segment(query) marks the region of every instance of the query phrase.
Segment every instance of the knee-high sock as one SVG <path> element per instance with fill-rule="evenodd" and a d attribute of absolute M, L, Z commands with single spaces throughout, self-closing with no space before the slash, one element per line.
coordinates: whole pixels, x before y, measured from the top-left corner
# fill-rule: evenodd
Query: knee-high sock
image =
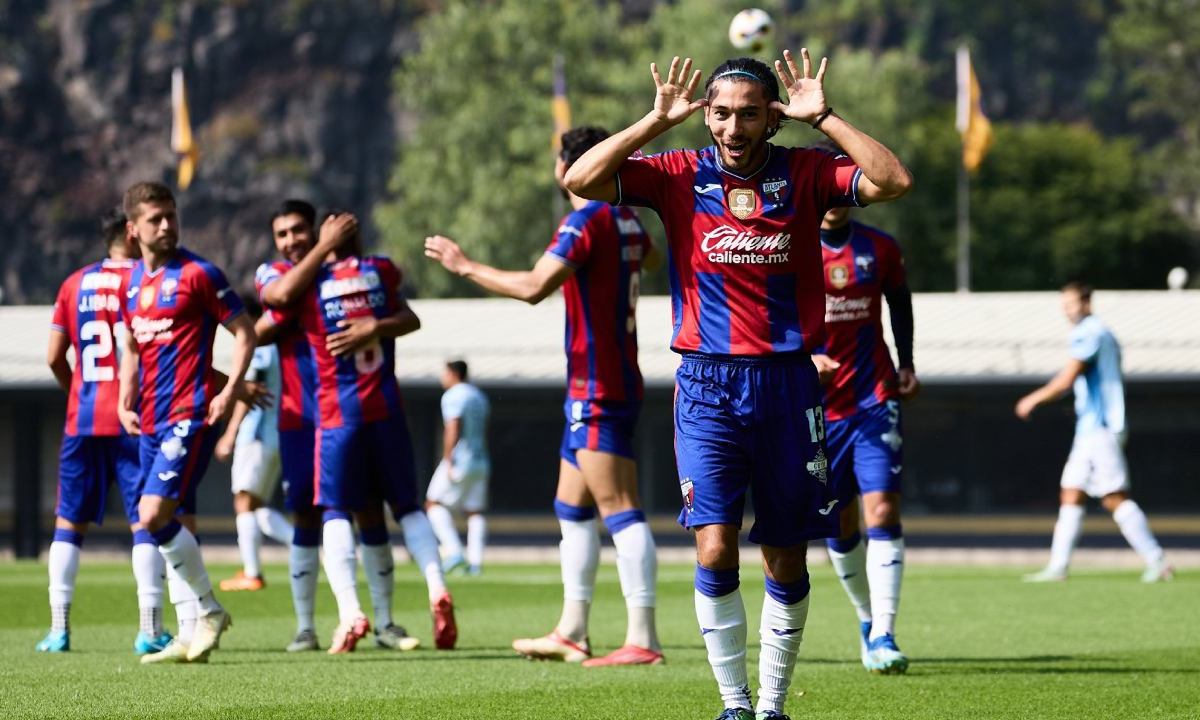
<path fill-rule="evenodd" d="M 199 614 L 207 615 L 222 609 L 215 597 L 195 536 L 177 521 L 172 520 L 168 525 L 153 534 L 166 563 L 177 571 L 180 577 L 190 588 L 195 596 Z"/>
<path fill-rule="evenodd" d="M 297 633 L 315 629 L 314 617 L 318 567 L 319 563 L 319 547 L 321 531 L 313 528 L 295 528 L 289 553 L 289 568 L 293 601 L 297 622 Z"/>
<path fill-rule="evenodd" d="M 392 624 L 392 602 L 394 590 L 394 563 L 390 539 L 385 525 L 380 525 L 370 528 L 363 528 L 360 533 L 363 569 L 366 576 L 375 616 L 376 628 L 381 630 Z"/>
<path fill-rule="evenodd" d="M 618 574 L 626 604 L 628 618 L 626 644 L 656 650 L 660 648 L 655 627 L 655 620 L 657 561 L 653 537 L 642 511 L 635 509 L 609 515 L 604 521 L 611 535 L 616 549 Z"/>
<path fill-rule="evenodd" d="M 255 577 L 261 577 L 261 569 L 259 556 L 262 540 L 262 535 L 254 512 L 248 511 L 239 513 L 235 516 L 235 522 L 237 533 L 237 542 L 243 566 L 243 571 L 246 576 Z"/>
<path fill-rule="evenodd" d="M 439 554 L 437 538 L 424 511 L 416 510 L 403 516 L 400 521 L 406 547 L 425 579 L 427 586 L 430 603 L 436 602 L 446 590 Z"/>
<path fill-rule="evenodd" d="M 697 617 L 711 666 L 725 707 L 752 710 L 746 662 L 747 634 L 746 614 L 739 589 L 738 570 L 713 570 L 697 564 L 694 599 Z"/>
<path fill-rule="evenodd" d="M 895 620 L 898 610 L 904 565 L 904 541 L 900 524 L 883 528 L 869 528 L 866 558 L 872 610 L 872 627 L 870 635 L 871 640 L 886 634 L 894 634 Z"/>
<path fill-rule="evenodd" d="M 762 610 L 760 630 L 761 647 L 759 664 L 760 688 L 756 711 L 760 713 L 771 711 L 782 713 L 791 681 L 796 660 L 801 643 L 809 607 L 809 579 L 807 575 L 801 580 L 791 583 L 779 583 L 766 578 L 766 593 Z"/>
<path fill-rule="evenodd" d="M 827 549 L 833 567 L 855 610 L 860 622 L 870 622 L 872 618 L 872 610 L 866 565 L 866 546 L 862 541 L 860 533 L 856 532 L 849 539 L 827 539 Z"/>
<path fill-rule="evenodd" d="M 274 508 L 266 507 L 260 507 L 253 512 L 259 528 L 263 535 L 280 544 L 289 545 L 293 537 L 293 528 L 284 515 Z"/>
<path fill-rule="evenodd" d="M 594 508 L 573 506 L 555 499 L 554 506 L 559 521 L 561 534 L 560 549 L 560 565 L 564 596 L 563 610 L 556 628 L 557 633 L 577 643 L 585 643 L 588 638 L 588 617 L 594 590 L 599 561 L 599 534 Z"/>
<path fill-rule="evenodd" d="M 1072 552 L 1081 534 L 1085 508 L 1081 505 L 1063 504 L 1060 508 L 1053 535 L 1051 550 L 1051 555 L 1048 567 L 1053 570 L 1065 572 L 1068 568 Z"/>
<path fill-rule="evenodd" d="M 1150 529 L 1146 516 L 1136 502 L 1131 499 L 1125 499 L 1116 509 L 1113 513 L 1113 517 L 1130 546 L 1138 553 L 1147 564 L 1158 562 L 1163 558 L 1163 551 Z"/>
<path fill-rule="evenodd" d="M 447 558 L 460 558 L 463 554 L 463 548 L 452 513 L 445 506 L 438 504 L 433 504 L 425 510 L 430 524 L 444 553 Z"/>
<path fill-rule="evenodd" d="M 52 618 L 51 629 L 65 631 L 69 630 L 69 615 L 79 564 L 79 556 L 83 538 L 81 533 L 64 529 L 55 529 L 48 555 L 49 585 L 49 600 Z"/>
<path fill-rule="evenodd" d="M 175 610 L 177 622 L 177 639 L 184 645 L 190 644 L 198 612 L 198 608 L 195 594 L 176 569 L 168 563 L 165 564 L 169 599 Z"/>
<path fill-rule="evenodd" d="M 163 630 L 162 624 L 163 590 L 165 575 L 165 563 L 149 532 L 145 530 L 139 530 L 134 533 L 132 552 L 132 566 L 136 584 L 139 609 L 139 630 L 153 637 L 160 636 Z"/>
<path fill-rule="evenodd" d="M 467 517 L 467 535 L 466 558 L 469 565 L 474 568 L 482 567 L 487 535 L 487 522 L 484 514 L 472 514 Z"/>
<path fill-rule="evenodd" d="M 339 622 L 348 623 L 363 613 L 357 595 L 357 582 L 356 578 L 357 564 L 353 531 L 349 518 L 346 514 L 333 511 L 326 511 L 322 532 L 322 543 L 324 547 L 324 565 L 326 574 L 338 605 Z"/>

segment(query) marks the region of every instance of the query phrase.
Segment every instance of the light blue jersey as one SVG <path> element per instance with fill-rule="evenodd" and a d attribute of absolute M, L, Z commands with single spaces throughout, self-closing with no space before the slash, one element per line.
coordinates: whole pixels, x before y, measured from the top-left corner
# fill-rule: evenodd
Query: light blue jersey
<path fill-rule="evenodd" d="M 441 409 L 444 421 L 461 419 L 460 439 L 454 448 L 451 457 L 456 473 L 466 473 L 476 469 L 486 468 L 490 463 L 488 456 L 486 439 L 487 423 L 490 410 L 486 395 L 475 386 L 461 381 L 444 392 L 441 401 Z"/>
<path fill-rule="evenodd" d="M 250 410 L 239 427 L 235 442 L 236 446 L 256 441 L 262 442 L 265 450 L 272 450 L 278 446 L 277 409 L 281 391 L 281 374 L 278 354 L 275 344 L 256 347 L 245 379 L 264 384 L 275 399 L 271 407 L 266 409 L 255 407 Z"/>
<path fill-rule="evenodd" d="M 1088 315 L 1073 328 L 1070 338 L 1070 356 L 1086 364 L 1086 371 L 1074 381 L 1075 407 L 1077 416 L 1076 435 L 1080 436 L 1102 428 L 1122 437 L 1126 432 L 1120 346 L 1111 331 L 1096 316 Z"/>

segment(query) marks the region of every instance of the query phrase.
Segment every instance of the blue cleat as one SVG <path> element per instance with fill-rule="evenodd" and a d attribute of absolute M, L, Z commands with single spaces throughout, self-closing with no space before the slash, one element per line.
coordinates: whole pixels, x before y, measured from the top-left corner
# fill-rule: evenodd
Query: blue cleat
<path fill-rule="evenodd" d="M 910 660 L 898 649 L 893 634 L 886 634 L 872 640 L 869 645 L 869 663 L 868 668 L 871 672 L 879 674 L 902 674 L 906 672 Z"/>
<path fill-rule="evenodd" d="M 464 557 L 460 553 L 452 556 L 445 558 L 442 563 L 443 572 L 448 575 L 452 574 L 457 575 L 465 574 L 468 566 Z"/>
<path fill-rule="evenodd" d="M 69 631 L 63 630 L 50 630 L 46 636 L 36 645 L 36 651 L 40 652 L 57 653 L 68 652 L 70 648 Z"/>
<path fill-rule="evenodd" d="M 143 631 L 139 631 L 133 645 L 134 653 L 140 656 L 159 652 L 165 649 L 169 645 L 174 637 L 168 632 L 164 631 L 159 635 L 154 637 Z"/>
<path fill-rule="evenodd" d="M 860 621 L 860 633 L 861 637 L 860 648 L 860 653 L 861 661 L 866 669 L 871 670 L 870 659 L 870 652 L 869 648 L 870 642 L 870 634 L 872 626 L 872 621 L 869 620 L 865 621 Z"/>

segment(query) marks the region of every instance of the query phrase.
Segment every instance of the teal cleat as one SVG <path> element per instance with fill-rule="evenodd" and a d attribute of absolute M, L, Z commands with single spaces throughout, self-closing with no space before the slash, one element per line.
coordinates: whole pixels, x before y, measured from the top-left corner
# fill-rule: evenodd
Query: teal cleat
<path fill-rule="evenodd" d="M 70 649 L 69 631 L 63 630 L 50 630 L 46 636 L 36 645 L 36 651 L 40 652 L 57 653 L 68 652 Z"/>
<path fill-rule="evenodd" d="M 443 572 L 447 575 L 464 575 L 468 567 L 466 560 L 462 555 L 457 554 L 452 556 L 445 558 L 442 563 Z"/>
<path fill-rule="evenodd" d="M 159 652 L 165 649 L 173 640 L 173 636 L 168 632 L 164 631 L 157 636 L 152 636 L 144 631 L 140 631 L 134 641 L 133 648 L 136 655 L 140 656 Z"/>
<path fill-rule="evenodd" d="M 908 670 L 909 659 L 898 649 L 893 635 L 886 634 L 872 640 L 869 646 L 869 663 L 868 668 L 871 672 L 879 674 L 903 674 Z"/>
<path fill-rule="evenodd" d="M 860 621 L 860 634 L 861 638 L 860 645 L 860 653 L 861 661 L 864 667 L 869 670 L 871 669 L 870 658 L 871 658 L 869 646 L 870 644 L 870 634 L 872 626 L 872 621 Z"/>

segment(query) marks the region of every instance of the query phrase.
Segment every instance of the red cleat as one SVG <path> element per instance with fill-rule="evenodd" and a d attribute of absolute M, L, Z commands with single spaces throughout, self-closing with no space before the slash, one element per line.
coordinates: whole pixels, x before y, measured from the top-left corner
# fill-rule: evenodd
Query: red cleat
<path fill-rule="evenodd" d="M 369 619 L 360 614 L 349 623 L 339 624 L 335 631 L 328 654 L 340 654 L 353 652 L 358 641 L 365 637 L 370 629 Z"/>
<path fill-rule="evenodd" d="M 664 663 L 664 655 L 660 652 L 633 645 L 626 645 L 602 657 L 589 659 L 582 662 L 583 667 L 598 667 L 628 665 L 656 665 Z"/>
<path fill-rule="evenodd" d="M 457 640 L 457 628 L 454 613 L 453 601 L 448 591 L 445 591 L 430 608 L 433 618 L 433 633 L 436 648 L 446 650 L 454 648 Z"/>

